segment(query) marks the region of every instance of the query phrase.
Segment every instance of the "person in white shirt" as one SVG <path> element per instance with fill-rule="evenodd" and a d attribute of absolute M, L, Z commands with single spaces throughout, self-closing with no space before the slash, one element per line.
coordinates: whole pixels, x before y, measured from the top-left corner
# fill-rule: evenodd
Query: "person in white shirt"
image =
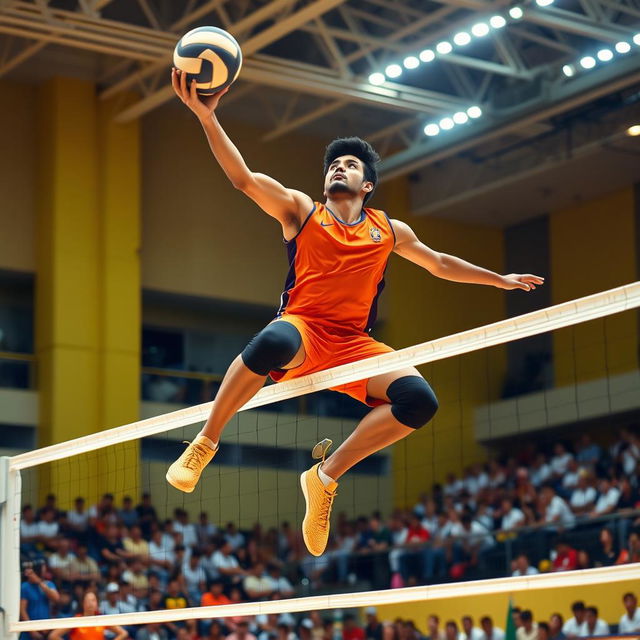
<path fill-rule="evenodd" d="M 517 640 L 537 640 L 538 631 L 537 624 L 533 620 L 533 613 L 529 610 L 525 610 L 520 613 L 520 618 L 522 625 L 517 629 L 516 634 Z"/>
<path fill-rule="evenodd" d="M 206 589 L 207 575 L 201 561 L 201 555 L 195 551 L 182 566 L 182 575 L 184 579 L 184 587 L 191 602 L 192 606 L 199 606 L 202 595 Z"/>
<path fill-rule="evenodd" d="M 543 521 L 552 524 L 556 524 L 563 528 L 570 528 L 574 526 L 575 522 L 575 517 L 569 506 L 561 497 L 557 495 L 552 485 L 546 484 L 543 488 L 541 494 L 541 503 L 544 510 Z"/>
<path fill-rule="evenodd" d="M 286 577 L 282 575 L 280 567 L 276 565 L 271 565 L 268 570 L 269 577 L 272 582 L 274 592 L 278 593 L 283 598 L 288 598 L 294 596 L 294 589 L 292 584 Z"/>
<path fill-rule="evenodd" d="M 511 530 L 525 525 L 525 515 L 523 511 L 513 505 L 513 502 L 509 497 L 502 500 L 501 510 L 502 516 L 500 527 L 503 530 Z"/>
<path fill-rule="evenodd" d="M 81 497 L 77 497 L 74 502 L 74 509 L 67 511 L 64 521 L 64 528 L 76 536 L 80 537 L 84 535 L 88 529 L 89 519 L 89 515 L 85 508 L 85 500 Z"/>
<path fill-rule="evenodd" d="M 264 572 L 265 568 L 263 563 L 258 562 L 250 569 L 249 574 L 243 579 L 243 587 L 249 598 L 253 600 L 260 600 L 267 599 L 275 591 L 275 586 L 270 577 L 266 576 Z"/>
<path fill-rule="evenodd" d="M 623 602 L 626 612 L 620 619 L 618 632 L 621 634 L 640 634 L 640 610 L 637 606 L 637 598 L 634 593 L 629 592 L 624 594 L 623 598 Z"/>
<path fill-rule="evenodd" d="M 57 551 L 50 556 L 48 562 L 50 568 L 56 580 L 69 581 L 71 580 L 70 572 L 71 562 L 75 559 L 75 555 L 70 552 L 70 541 L 67 539 L 62 537 L 56 540 Z"/>
<path fill-rule="evenodd" d="M 575 459 L 571 458 L 566 472 L 562 478 L 562 487 L 568 496 L 574 488 L 575 489 L 577 485 L 581 469 Z"/>
<path fill-rule="evenodd" d="M 581 626 L 579 636 L 583 637 L 606 636 L 610 635 L 610 630 L 609 626 L 605 621 L 598 618 L 598 609 L 593 606 L 588 606 L 585 611 L 585 620 Z"/>
<path fill-rule="evenodd" d="M 447 497 L 455 497 L 463 490 L 464 486 L 462 480 L 458 479 L 454 473 L 447 474 L 446 483 L 444 486 L 444 495 Z"/>
<path fill-rule="evenodd" d="M 222 544 L 218 550 L 214 552 L 212 559 L 212 563 L 216 570 L 224 577 L 236 582 L 246 575 L 246 572 L 241 568 L 237 559 L 232 553 L 232 546 L 228 541 L 224 540 Z"/>
<path fill-rule="evenodd" d="M 558 478 L 562 477 L 568 470 L 570 462 L 573 458 L 572 454 L 568 452 L 562 443 L 558 442 L 554 447 L 554 456 L 550 459 L 550 464 L 553 475 Z"/>
<path fill-rule="evenodd" d="M 224 534 L 224 538 L 230 543 L 233 551 L 245 545 L 245 537 L 237 528 L 234 523 L 228 523 Z"/>
<path fill-rule="evenodd" d="M 538 454 L 529 472 L 529 478 L 534 487 L 539 487 L 549 480 L 552 475 L 552 470 L 549 464 L 547 464 L 545 454 Z"/>
<path fill-rule="evenodd" d="M 51 508 L 46 508 L 41 513 L 41 519 L 38 523 L 38 537 L 48 549 L 54 549 L 56 545 L 56 539 L 59 533 L 59 525 L 57 521 L 55 521 L 55 511 Z"/>
<path fill-rule="evenodd" d="M 505 632 L 500 628 L 494 626 L 491 617 L 487 616 L 482 617 L 480 622 L 483 633 L 483 637 L 482 640 L 505 640 Z"/>
<path fill-rule="evenodd" d="M 522 553 L 517 556 L 513 563 L 513 571 L 512 576 L 522 576 L 535 575 L 540 572 L 534 567 L 530 565 L 529 560 L 526 554 Z"/>
<path fill-rule="evenodd" d="M 35 514 L 31 505 L 25 505 L 22 509 L 22 514 L 20 524 L 20 536 L 21 546 L 26 549 L 35 549 L 34 545 L 38 540 L 39 532 L 39 528 L 38 524 L 35 520 Z"/>
<path fill-rule="evenodd" d="M 570 505 L 574 513 L 579 514 L 587 513 L 591 511 L 597 498 L 597 494 L 595 488 L 590 485 L 590 475 L 586 470 L 581 469 L 578 475 L 578 482 L 576 487 L 573 491 L 570 498 Z"/>
<path fill-rule="evenodd" d="M 565 622 L 562 628 L 563 633 L 569 638 L 574 638 L 579 636 L 581 627 L 585 620 L 586 610 L 584 602 L 580 601 L 575 601 L 572 606 L 573 617 Z"/>
<path fill-rule="evenodd" d="M 135 612 L 135 607 L 121 599 L 120 594 L 120 586 L 116 583 L 113 582 L 108 584 L 106 589 L 105 598 L 100 604 L 100 612 L 103 614 L 114 614 L 131 613 Z"/>
<path fill-rule="evenodd" d="M 189 522 L 189 517 L 187 513 L 184 509 L 178 508 L 174 510 L 173 532 L 182 534 L 182 544 L 188 548 L 192 548 L 198 544 L 198 537 L 195 525 Z"/>
<path fill-rule="evenodd" d="M 620 496 L 620 491 L 612 480 L 608 478 L 602 478 L 599 484 L 599 496 L 594 508 L 590 513 L 591 517 L 598 517 L 612 512 L 616 509 Z"/>
<path fill-rule="evenodd" d="M 464 615 L 461 620 L 463 630 L 459 636 L 459 640 L 484 640 L 484 635 L 483 631 L 479 628 L 473 626 L 473 618 L 468 615 Z"/>

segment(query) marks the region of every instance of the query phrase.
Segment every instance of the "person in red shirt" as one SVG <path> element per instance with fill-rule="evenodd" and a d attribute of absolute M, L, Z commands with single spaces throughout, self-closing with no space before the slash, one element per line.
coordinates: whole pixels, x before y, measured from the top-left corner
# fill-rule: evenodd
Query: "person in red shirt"
<path fill-rule="evenodd" d="M 128 634 L 122 627 L 116 626 L 97 626 L 95 627 L 83 627 L 71 629 L 57 629 L 51 632 L 49 636 L 49 640 L 61 640 L 66 634 L 72 640 L 105 640 L 105 630 L 112 631 L 114 640 L 123 640 L 127 638 Z M 91 591 L 86 591 L 83 600 L 83 612 L 76 617 L 99 615 L 97 596 Z"/>
<path fill-rule="evenodd" d="M 210 583 L 209 591 L 204 593 L 201 598 L 201 606 L 212 606 L 232 604 L 231 600 L 223 593 L 223 583 L 219 581 L 214 581 Z"/>
<path fill-rule="evenodd" d="M 556 555 L 552 563 L 553 571 L 563 571 L 576 570 L 578 563 L 578 552 L 570 546 L 566 538 L 559 538 L 556 544 Z"/>
<path fill-rule="evenodd" d="M 357 625 L 355 617 L 353 615 L 349 615 L 344 618 L 343 634 L 343 640 L 365 640 L 365 636 L 364 629 Z"/>

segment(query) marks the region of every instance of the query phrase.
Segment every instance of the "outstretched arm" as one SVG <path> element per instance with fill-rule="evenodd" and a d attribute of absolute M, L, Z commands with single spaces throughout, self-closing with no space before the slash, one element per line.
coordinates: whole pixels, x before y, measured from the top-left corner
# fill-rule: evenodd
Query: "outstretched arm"
<path fill-rule="evenodd" d="M 295 235 L 302 221 L 312 208 L 313 202 L 309 196 L 297 190 L 286 188 L 276 180 L 264 174 L 251 172 L 239 151 L 221 126 L 216 116 L 215 111 L 222 96 L 227 92 L 228 88 L 212 96 L 202 98 L 197 95 L 195 81 L 187 88 L 186 75 L 173 68 L 172 73 L 172 85 L 176 94 L 197 116 L 205 132 L 212 152 L 234 187 L 240 190 L 253 200 L 267 213 L 281 222 L 286 235 Z"/>
<path fill-rule="evenodd" d="M 529 291 L 544 283 L 544 278 L 530 274 L 515 274 L 501 275 L 494 272 L 472 264 L 458 257 L 435 251 L 420 241 L 412 229 L 404 222 L 397 220 L 391 220 L 396 237 L 395 253 L 425 269 L 437 277 L 457 282 L 490 285 L 504 289 L 520 289 Z"/>

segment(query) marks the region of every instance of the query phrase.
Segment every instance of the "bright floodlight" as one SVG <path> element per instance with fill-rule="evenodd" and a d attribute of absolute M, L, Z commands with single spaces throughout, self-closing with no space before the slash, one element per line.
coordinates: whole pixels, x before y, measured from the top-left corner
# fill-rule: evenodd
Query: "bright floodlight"
<path fill-rule="evenodd" d="M 516 6 L 509 9 L 509 14 L 512 19 L 521 19 L 523 16 L 523 10 L 519 7 Z"/>
<path fill-rule="evenodd" d="M 474 36 L 478 37 L 482 37 L 486 36 L 489 32 L 489 26 L 485 23 L 481 22 L 474 25 L 471 30 Z"/>
<path fill-rule="evenodd" d="M 553 5 L 554 0 L 536 0 L 537 5 L 543 7 L 550 6 L 552 3 Z"/>
<path fill-rule="evenodd" d="M 403 63 L 406 69 L 414 69 L 418 67 L 419 65 L 419 59 L 414 56 L 409 56 L 404 59 Z"/>
<path fill-rule="evenodd" d="M 588 69 L 592 69 L 596 64 L 596 60 L 591 56 L 586 56 L 580 59 L 580 64 L 583 68 Z"/>
<path fill-rule="evenodd" d="M 506 22 L 505 18 L 500 15 L 496 15 L 491 17 L 489 21 L 492 28 L 497 29 L 503 28 L 506 24 Z"/>
<path fill-rule="evenodd" d="M 631 47 L 629 43 L 625 41 L 621 41 L 617 43 L 616 42 L 615 48 L 617 52 L 621 54 L 625 54 L 629 52 L 631 49 Z"/>
<path fill-rule="evenodd" d="M 453 116 L 453 121 L 457 124 L 463 124 L 467 122 L 469 118 L 467 114 L 466 113 L 461 111 L 462 112 L 456 112 Z"/>
<path fill-rule="evenodd" d="M 607 62 L 613 59 L 613 52 L 609 49 L 602 49 L 598 51 L 597 56 L 599 60 L 603 62 Z"/>
<path fill-rule="evenodd" d="M 430 49 L 426 49 L 422 51 L 421 51 L 419 55 L 420 60 L 425 63 L 430 62 L 434 60 L 435 56 L 434 52 Z"/>
<path fill-rule="evenodd" d="M 575 74 L 575 70 L 573 66 L 568 64 L 567 64 L 562 67 L 562 70 L 565 76 L 570 77 L 574 76 Z"/>
<path fill-rule="evenodd" d="M 437 124 L 430 123 L 432 124 L 429 124 L 424 127 L 424 131 L 425 135 L 430 136 L 435 136 L 439 134 L 440 130 L 440 129 Z"/>
<path fill-rule="evenodd" d="M 481 117 L 482 113 L 482 111 L 480 107 L 475 105 L 470 107 L 469 107 L 466 112 L 469 117 L 472 118 L 477 118 Z"/>
<path fill-rule="evenodd" d="M 402 68 L 397 64 L 391 64 L 386 67 L 385 72 L 388 77 L 392 78 L 396 78 L 400 76 L 402 72 Z"/>
<path fill-rule="evenodd" d="M 453 47 L 448 41 L 444 41 L 437 44 L 436 49 L 439 53 L 444 55 L 448 54 L 452 51 Z"/>
<path fill-rule="evenodd" d="M 446 130 L 452 129 L 453 128 L 455 124 L 452 118 L 448 117 L 446 117 L 441 120 L 439 124 L 441 129 Z"/>
<path fill-rule="evenodd" d="M 370 74 L 368 79 L 370 84 L 375 85 L 380 85 L 384 83 L 385 81 L 385 76 L 383 73 L 379 72 L 375 72 Z"/>
<path fill-rule="evenodd" d="M 468 33 L 463 31 L 456 34 L 453 39 L 455 44 L 459 46 L 465 46 L 471 42 L 471 37 Z"/>
<path fill-rule="evenodd" d="M 629 127 L 626 131 L 627 135 L 632 136 L 640 136 L 640 124 L 636 124 Z"/>
<path fill-rule="evenodd" d="M 633 42 L 638 46 L 640 46 L 640 33 L 636 33 L 633 37 Z"/>

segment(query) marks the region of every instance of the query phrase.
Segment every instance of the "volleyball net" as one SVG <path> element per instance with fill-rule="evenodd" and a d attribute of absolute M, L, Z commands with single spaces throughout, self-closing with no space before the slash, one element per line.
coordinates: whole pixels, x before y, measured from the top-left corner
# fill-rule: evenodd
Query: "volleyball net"
<path fill-rule="evenodd" d="M 435 482 L 450 488 L 449 472 L 455 471 L 461 484 L 464 469 L 476 466 L 505 445 L 513 450 L 527 438 L 553 443 L 558 429 L 620 426 L 616 419 L 640 412 L 640 379 L 638 369 L 638 308 L 640 304 L 640 281 L 628 285 L 279 384 L 266 386 L 248 402 L 225 430 L 219 454 L 206 469 L 194 494 L 177 493 L 163 480 L 167 466 L 182 450 L 181 440 L 191 440 L 211 410 L 212 402 L 180 409 L 1 460 L 0 603 L 3 609 L 6 633 L 98 626 L 143 624 L 390 604 L 626 581 L 640 576 L 639 564 L 510 578 L 509 565 L 497 570 L 490 558 L 503 558 L 503 540 L 490 531 L 491 549 L 482 555 L 484 566 L 473 581 L 451 581 L 456 574 L 446 569 L 446 582 L 390 589 L 377 587 L 373 559 L 364 572 L 369 580 L 366 587 L 357 574 L 362 563 L 330 546 L 325 558 L 315 559 L 301 552 L 278 563 L 290 567 L 294 556 L 301 597 L 167 610 L 158 603 L 153 610 L 89 617 L 18 621 L 23 561 L 54 553 L 56 541 L 21 539 L 21 513 L 26 505 L 40 506 L 48 493 L 55 493 L 62 509 L 71 510 L 77 496 L 97 504 L 90 516 L 101 523 L 100 537 L 110 539 L 110 518 L 101 518 L 103 500 L 144 493 L 152 496 L 158 524 L 172 518 L 178 522 L 172 532 L 187 535 L 179 519 L 196 520 L 202 512 L 209 515 L 201 524 L 206 535 L 192 544 L 204 558 L 214 552 L 217 541 L 245 530 L 245 539 L 282 535 L 282 522 L 288 523 L 292 547 L 305 510 L 296 475 L 312 464 L 311 450 L 316 442 L 328 437 L 338 445 L 356 426 L 360 414 L 352 405 L 325 394 L 326 389 L 417 365 L 439 397 L 440 409 L 434 420 L 414 435 L 361 463 L 342 479 L 331 526 L 343 538 L 359 515 L 374 513 L 384 521 L 403 507 L 423 517 Z M 387 552 L 373 555 L 384 565 L 384 587 L 390 574 L 407 569 Z M 170 578 L 159 562 L 155 569 L 143 568 L 164 586 Z M 92 551 L 92 533 L 83 538 L 71 525 L 71 539 Z M 103 583 L 119 578 L 108 562 L 101 569 Z M 161 526 L 148 522 L 142 533 L 148 541 Z M 127 569 L 134 582 L 139 569 L 126 559 Z M 322 582 L 326 571 L 333 572 L 333 580 Z M 402 584 L 412 584 L 409 570 Z M 423 491 L 430 496 L 420 503 Z"/>

